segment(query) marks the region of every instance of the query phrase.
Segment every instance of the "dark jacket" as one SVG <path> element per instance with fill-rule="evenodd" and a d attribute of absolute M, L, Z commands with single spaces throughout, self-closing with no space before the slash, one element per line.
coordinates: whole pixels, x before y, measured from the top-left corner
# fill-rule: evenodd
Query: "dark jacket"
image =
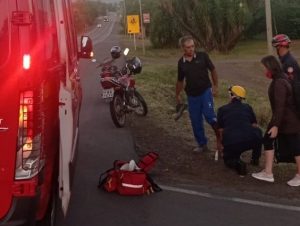
<path fill-rule="evenodd" d="M 278 127 L 280 133 L 290 134 L 291 133 L 300 133 L 300 120 L 296 114 L 296 110 L 293 99 L 292 87 L 289 81 L 283 76 L 273 79 L 269 87 L 268 91 L 272 112 L 272 117 L 268 127 L 269 128 L 276 126 Z"/>
<path fill-rule="evenodd" d="M 237 144 L 245 142 L 249 142 L 254 140 L 261 139 L 261 133 L 259 137 L 259 133 L 258 128 L 252 126 L 257 123 L 255 114 L 251 106 L 245 103 L 243 103 L 237 99 L 233 99 L 230 103 L 223 106 L 219 108 L 217 114 L 218 124 L 219 128 L 223 129 L 223 136 L 222 143 L 224 146 L 229 145 Z"/>
<path fill-rule="evenodd" d="M 294 58 L 290 52 L 289 51 L 286 55 L 279 57 L 280 61 L 281 61 L 284 73 L 288 74 L 287 75 L 291 74 L 294 79 L 300 80 L 300 68 L 298 64 L 296 59 Z"/>

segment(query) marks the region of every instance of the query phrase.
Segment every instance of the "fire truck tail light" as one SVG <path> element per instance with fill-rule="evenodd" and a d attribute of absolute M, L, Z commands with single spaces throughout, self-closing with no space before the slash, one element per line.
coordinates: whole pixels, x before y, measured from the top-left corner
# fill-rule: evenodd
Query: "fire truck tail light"
<path fill-rule="evenodd" d="M 19 122 L 18 145 L 16 163 L 16 168 L 15 179 L 18 180 L 25 179 L 29 179 L 35 176 L 40 170 L 42 165 L 40 160 L 41 138 L 41 134 L 35 133 L 34 116 L 34 104 L 33 91 L 25 91 L 20 94 L 20 101 Z"/>
<path fill-rule="evenodd" d="M 31 63 L 31 56 L 28 54 L 24 54 L 23 57 L 23 69 L 28 70 L 30 69 Z"/>

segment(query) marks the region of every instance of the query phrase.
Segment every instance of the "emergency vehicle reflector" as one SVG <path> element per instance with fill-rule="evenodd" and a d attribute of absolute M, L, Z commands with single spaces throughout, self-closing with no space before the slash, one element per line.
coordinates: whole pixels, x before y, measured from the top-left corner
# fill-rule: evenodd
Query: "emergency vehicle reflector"
<path fill-rule="evenodd" d="M 23 69 L 28 70 L 30 69 L 31 61 L 31 56 L 28 54 L 24 54 L 23 57 Z"/>
<path fill-rule="evenodd" d="M 16 168 L 15 179 L 18 180 L 25 179 L 29 179 L 33 177 L 38 173 L 40 168 L 39 164 L 40 160 L 40 146 L 41 140 L 40 135 L 34 135 L 34 104 L 33 91 L 25 91 L 20 94 L 19 124 L 18 143 L 17 155 L 16 160 Z"/>

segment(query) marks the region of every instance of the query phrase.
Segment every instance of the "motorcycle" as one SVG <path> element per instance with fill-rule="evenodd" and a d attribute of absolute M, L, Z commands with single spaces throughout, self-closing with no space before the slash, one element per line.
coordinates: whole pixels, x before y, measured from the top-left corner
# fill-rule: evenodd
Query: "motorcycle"
<path fill-rule="evenodd" d="M 136 90 L 135 83 L 134 75 L 139 74 L 142 69 L 142 65 L 140 60 L 138 57 L 134 57 L 130 60 L 126 60 L 125 64 L 120 71 L 117 66 L 113 65 L 113 62 L 121 56 L 121 51 L 120 47 L 113 47 L 111 50 L 112 59 L 107 60 L 103 63 L 97 66 L 102 68 L 100 75 L 100 81 L 102 88 L 102 98 L 107 101 L 110 105 L 110 112 L 113 122 L 116 127 L 120 128 L 125 126 L 126 122 L 126 115 L 133 112 L 140 116 L 146 116 L 148 112 L 148 108 L 146 103 L 144 99 L 140 93 Z M 125 56 L 129 53 L 129 49 L 126 48 L 123 53 Z M 113 50 L 117 51 L 117 55 Z"/>

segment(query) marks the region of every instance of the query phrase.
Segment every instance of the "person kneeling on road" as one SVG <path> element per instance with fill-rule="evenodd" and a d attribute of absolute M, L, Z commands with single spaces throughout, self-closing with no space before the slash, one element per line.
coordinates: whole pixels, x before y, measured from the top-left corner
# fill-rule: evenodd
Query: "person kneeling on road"
<path fill-rule="evenodd" d="M 262 141 L 262 131 L 258 128 L 255 113 L 250 105 L 242 102 L 245 98 L 246 92 L 244 88 L 236 85 L 229 88 L 230 99 L 230 103 L 227 104 L 219 108 L 217 115 L 219 129 L 221 136 L 221 140 L 223 147 L 223 156 L 224 162 L 226 166 L 235 170 L 241 175 L 246 175 L 247 172 L 246 167 L 246 163 L 241 160 L 240 157 L 242 153 L 248 150 L 253 150 L 251 164 L 254 165 L 259 165 L 259 159 L 261 155 Z"/>

